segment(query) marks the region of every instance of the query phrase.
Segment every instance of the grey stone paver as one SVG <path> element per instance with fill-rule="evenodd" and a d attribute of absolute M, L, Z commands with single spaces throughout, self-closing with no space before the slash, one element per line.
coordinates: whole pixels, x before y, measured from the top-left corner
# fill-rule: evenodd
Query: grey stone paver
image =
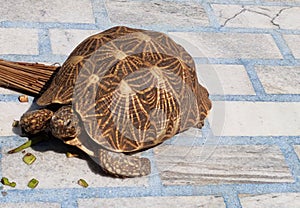
<path fill-rule="evenodd" d="M 284 39 L 286 40 L 287 44 L 291 50 L 291 51 L 294 56 L 294 57 L 299 59 L 300 57 L 300 46 L 299 48 L 300 42 L 300 35 L 283 35 Z"/>
<path fill-rule="evenodd" d="M 267 59 L 274 58 L 282 58 L 280 53 L 274 41 L 270 35 L 266 34 L 234 33 L 193 33 L 173 32 L 169 34 L 176 40 L 176 41 L 184 46 L 192 55 L 196 57 L 215 58 L 263 58 Z"/>
<path fill-rule="evenodd" d="M 253 195 L 244 195 L 240 196 L 241 203 L 243 207 L 244 208 L 256 207 L 259 208 L 295 208 L 299 207 L 300 201 L 300 193 L 275 193 L 273 194 Z"/>
<path fill-rule="evenodd" d="M 199 64 L 197 67 L 198 77 L 201 82 L 206 86 L 211 94 L 215 94 L 224 95 L 222 94 L 231 95 L 229 94 L 236 95 L 254 95 L 255 93 L 244 66 L 240 65 L 229 65 Z"/>
<path fill-rule="evenodd" d="M 110 19 L 113 24 L 128 24 L 133 25 L 137 27 L 143 27 L 153 25 L 159 25 L 162 27 L 169 27 L 181 29 L 179 28 L 183 27 L 195 27 L 200 25 L 204 26 L 209 25 L 209 21 L 204 9 L 201 5 L 194 1 L 178 1 L 162 0 L 140 1 L 129 1 L 131 0 L 119 1 L 109 0 L 106 1 L 108 14 Z"/>
<path fill-rule="evenodd" d="M 300 94 L 300 67 L 282 66 L 255 66 L 259 78 L 263 85 L 266 92 L 272 94 Z"/>
<path fill-rule="evenodd" d="M 22 208 L 39 208 L 43 207 L 52 208 L 59 208 L 62 206 L 58 203 L 35 202 L 30 202 L 32 203 L 5 203 L 7 204 L 0 203 L 1 208 L 17 208 L 15 207 Z"/>
<path fill-rule="evenodd" d="M 28 54 L 33 55 L 38 54 L 38 35 L 37 30 L 33 29 L 29 29 L 7 28 L 0 28 L 0 32 L 1 34 L 0 39 L 0 43 L 1 47 L 0 50 L 0 54 Z M 27 35 L 22 35 L 25 34 Z"/>
<path fill-rule="evenodd" d="M 216 108 L 221 108 L 224 106 L 225 116 L 224 114 L 225 121 L 221 132 L 215 130 L 215 133 L 219 133 L 224 136 L 283 136 L 281 135 L 290 136 L 295 136 L 299 135 L 300 131 L 299 124 L 300 120 L 300 103 L 298 102 L 279 103 L 267 102 L 227 102 L 225 103 L 218 101 L 213 103 Z M 289 123 L 289 125 L 281 125 L 284 123 Z"/>
<path fill-rule="evenodd" d="M 68 0 L 63 1 L 57 0 L 50 1 L 44 0 L 39 1 L 23 0 L 18 3 L 11 1 L 7 1 L 3 2 L 0 11 L 0 21 L 13 21 L 44 22 L 62 22 L 69 23 L 67 22 L 80 23 L 94 23 L 95 21 L 93 14 L 92 5 L 89 0 L 76 1 Z"/>
<path fill-rule="evenodd" d="M 107 207 L 115 207 L 130 208 L 134 207 L 145 208 L 158 208 L 156 207 L 163 208 L 177 207 L 194 208 L 199 208 L 197 207 L 206 208 L 220 208 L 225 207 L 224 201 L 221 197 L 209 196 L 201 196 L 199 197 L 149 197 L 127 198 L 123 198 L 101 199 L 97 198 L 93 199 L 79 199 L 79 208 L 83 208 L 87 207 L 94 208 L 102 206 Z"/>
<path fill-rule="evenodd" d="M 70 30 L 52 29 L 54 30 L 50 30 L 50 35 L 52 52 L 55 54 L 65 55 L 69 55 L 75 48 L 78 44 L 88 37 L 94 34 L 101 32 L 99 29 L 99 31 L 93 30 Z"/>
<path fill-rule="evenodd" d="M 3 88 L 0 88 L 0 94 L 7 95 L 8 94 L 12 94 L 19 95 L 20 93 L 7 89 Z"/>
<path fill-rule="evenodd" d="M 217 146 L 205 145 L 201 147 L 173 146 L 169 146 L 161 146 L 154 149 L 155 157 L 162 181 L 164 185 L 198 185 L 221 184 L 244 183 L 269 183 L 292 182 L 294 181 L 288 168 L 284 163 L 284 158 L 278 147 L 272 146 L 260 146 L 256 145 L 238 146 Z"/>
<path fill-rule="evenodd" d="M 0 128 L 0 136 L 11 136 L 16 134 L 12 128 L 12 124 L 14 120 L 19 120 L 22 114 L 28 110 L 31 104 L 29 103 L 21 103 L 23 104 L 12 102 L 0 102 L 0 107 L 1 111 L 0 122 L 1 123 Z"/>

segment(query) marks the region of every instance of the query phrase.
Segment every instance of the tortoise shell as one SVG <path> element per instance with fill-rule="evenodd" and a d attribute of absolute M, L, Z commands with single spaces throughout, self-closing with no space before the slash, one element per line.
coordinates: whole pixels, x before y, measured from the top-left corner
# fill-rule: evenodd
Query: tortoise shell
<path fill-rule="evenodd" d="M 180 132 L 192 127 L 202 127 L 205 118 L 211 106 L 207 90 L 198 83 L 193 59 L 183 48 L 163 33 L 119 26 L 91 36 L 78 45 L 68 58 L 48 88 L 36 102 L 40 105 L 47 105 L 55 103 L 62 104 L 72 104 L 74 111 L 79 117 L 89 138 L 106 149 L 117 152 L 130 152 L 151 147 L 162 142 Z"/>

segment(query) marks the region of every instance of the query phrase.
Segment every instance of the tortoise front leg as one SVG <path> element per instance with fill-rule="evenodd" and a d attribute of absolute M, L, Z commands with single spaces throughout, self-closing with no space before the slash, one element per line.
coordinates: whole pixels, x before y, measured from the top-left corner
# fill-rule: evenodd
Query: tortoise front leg
<path fill-rule="evenodd" d="M 143 176 L 147 175 L 151 173 L 151 167 L 150 160 L 146 158 L 140 158 L 136 156 L 132 156 L 126 155 L 122 153 L 113 152 L 103 149 L 99 149 L 99 164 L 102 168 L 102 169 L 110 174 L 117 176 L 124 177 L 136 177 Z"/>
<path fill-rule="evenodd" d="M 36 110 L 27 112 L 21 116 L 20 123 L 21 128 L 26 132 L 30 134 L 36 134 L 44 130 L 48 127 L 49 123 L 49 121 L 52 117 L 53 116 L 53 112 L 51 110 L 45 109 L 39 109 L 41 110 Z"/>

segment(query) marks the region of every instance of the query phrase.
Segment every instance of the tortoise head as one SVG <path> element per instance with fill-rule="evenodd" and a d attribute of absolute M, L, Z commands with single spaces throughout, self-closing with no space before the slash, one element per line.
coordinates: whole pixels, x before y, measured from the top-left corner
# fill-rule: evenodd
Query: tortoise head
<path fill-rule="evenodd" d="M 209 98 L 209 94 L 206 88 L 205 88 L 199 84 L 198 84 L 196 88 L 196 92 L 197 98 L 198 107 L 200 115 L 200 120 L 197 126 L 197 127 L 201 128 L 204 124 L 204 121 L 212 107 L 212 103 L 210 99 Z"/>
<path fill-rule="evenodd" d="M 79 119 L 77 115 L 73 112 L 73 110 L 71 106 L 63 106 L 54 113 L 50 122 L 50 128 L 53 136 L 63 140 L 66 140 L 77 137 L 80 134 L 81 130 L 79 123 Z"/>

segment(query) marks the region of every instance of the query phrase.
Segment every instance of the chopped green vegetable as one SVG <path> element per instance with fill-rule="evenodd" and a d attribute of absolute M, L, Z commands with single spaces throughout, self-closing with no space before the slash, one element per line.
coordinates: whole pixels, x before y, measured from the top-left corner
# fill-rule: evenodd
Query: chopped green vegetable
<path fill-rule="evenodd" d="M 1 183 L 4 185 L 9 185 L 10 183 L 8 179 L 9 178 L 3 177 L 2 176 Z"/>
<path fill-rule="evenodd" d="M 4 177 L 2 177 L 1 182 L 3 185 L 14 187 L 16 186 L 16 183 L 14 182 L 10 182 L 8 178 Z"/>
<path fill-rule="evenodd" d="M 19 125 L 19 121 L 18 120 L 14 120 L 12 124 L 12 127 L 18 127 Z"/>
<path fill-rule="evenodd" d="M 27 186 L 30 188 L 34 189 L 39 183 L 39 181 L 38 180 L 33 178 L 33 179 L 30 180 Z"/>
<path fill-rule="evenodd" d="M 16 186 L 16 182 L 11 182 L 10 185 L 11 187 L 15 187 Z"/>
<path fill-rule="evenodd" d="M 87 188 L 89 186 L 87 182 L 83 179 L 79 179 L 78 182 L 79 185 L 85 188 Z"/>
<path fill-rule="evenodd" d="M 23 160 L 27 165 L 31 165 L 36 159 L 36 158 L 33 154 L 29 153 L 28 153 L 23 156 Z"/>
<path fill-rule="evenodd" d="M 16 148 L 9 151 L 8 150 L 8 154 L 11 154 L 16 153 L 22 151 L 27 148 L 32 146 L 33 145 L 45 140 L 49 138 L 45 136 L 38 136 L 36 137 L 35 137 L 29 140 L 23 144 Z"/>

